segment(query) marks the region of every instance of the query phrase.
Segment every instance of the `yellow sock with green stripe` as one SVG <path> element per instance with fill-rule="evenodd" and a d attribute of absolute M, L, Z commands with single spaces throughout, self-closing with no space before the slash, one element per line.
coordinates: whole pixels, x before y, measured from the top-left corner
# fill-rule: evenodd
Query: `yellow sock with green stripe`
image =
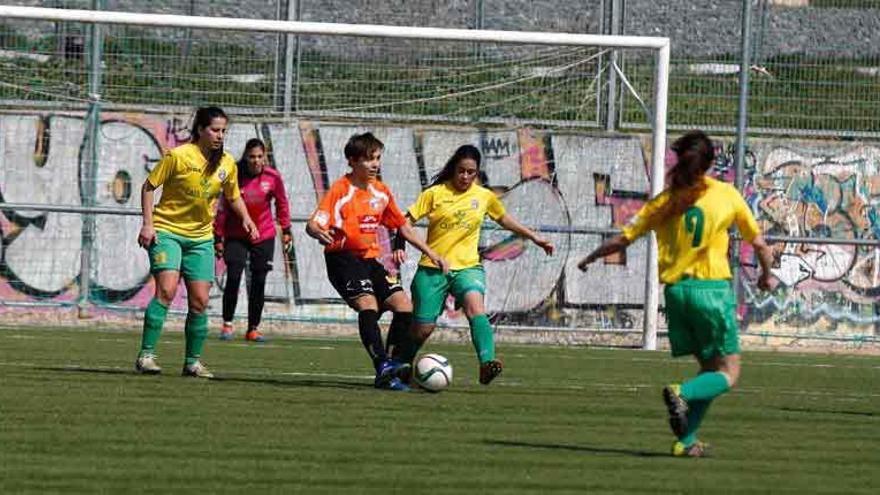
<path fill-rule="evenodd" d="M 154 297 L 147 306 L 145 311 L 143 328 L 142 341 L 139 356 L 151 354 L 155 354 L 155 350 L 161 335 L 168 310 L 167 306 L 161 303 L 158 299 Z"/>
<path fill-rule="evenodd" d="M 185 364 L 192 365 L 200 359 L 208 332 L 208 317 L 206 313 L 196 313 L 188 312 L 185 326 Z"/>
<path fill-rule="evenodd" d="M 681 397 L 690 403 L 691 401 L 710 400 L 728 391 L 730 387 L 725 374 L 720 372 L 715 371 L 713 372 L 705 372 L 692 379 L 685 382 L 681 385 Z"/>
<path fill-rule="evenodd" d="M 478 359 L 481 364 L 495 359 L 495 348 L 493 330 L 488 318 L 484 313 L 480 315 L 476 315 L 469 319 L 472 342 L 476 351 Z"/>

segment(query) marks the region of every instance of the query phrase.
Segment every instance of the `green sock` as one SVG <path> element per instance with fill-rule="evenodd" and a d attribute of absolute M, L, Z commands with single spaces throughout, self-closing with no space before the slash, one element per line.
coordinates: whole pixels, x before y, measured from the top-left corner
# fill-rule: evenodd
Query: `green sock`
<path fill-rule="evenodd" d="M 720 395 L 728 391 L 730 387 L 725 374 L 716 371 L 702 373 L 690 380 L 683 383 L 681 387 L 681 396 L 687 401 L 711 400 Z"/>
<path fill-rule="evenodd" d="M 704 417 L 712 401 L 710 400 L 694 400 L 689 402 L 688 403 L 688 411 L 687 415 L 688 423 L 688 430 L 686 434 L 679 439 L 686 447 L 693 445 L 697 440 L 697 432 Z"/>
<path fill-rule="evenodd" d="M 473 317 L 469 319 L 472 341 L 477 354 L 478 359 L 481 364 L 495 359 L 495 349 L 493 331 L 488 318 L 484 313 Z"/>
<path fill-rule="evenodd" d="M 147 306 L 145 312 L 141 347 L 139 357 L 148 354 L 155 354 L 155 350 L 161 335 L 168 310 L 167 306 L 161 303 L 158 299 L 154 297 Z"/>
<path fill-rule="evenodd" d="M 185 361 L 188 366 L 198 361 L 201 356 L 206 338 L 208 333 L 208 318 L 206 313 L 197 313 L 188 312 L 185 326 L 185 338 L 186 342 Z"/>

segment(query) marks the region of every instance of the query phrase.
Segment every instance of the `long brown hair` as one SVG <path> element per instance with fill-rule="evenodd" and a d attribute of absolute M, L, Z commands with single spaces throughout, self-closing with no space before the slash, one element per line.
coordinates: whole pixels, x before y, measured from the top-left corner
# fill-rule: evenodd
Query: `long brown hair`
<path fill-rule="evenodd" d="M 702 196 L 707 187 L 704 177 L 706 172 L 712 166 L 715 156 L 714 144 L 704 132 L 698 130 L 687 133 L 676 140 L 671 147 L 677 158 L 676 163 L 667 176 L 668 183 L 667 192 L 669 198 L 657 213 L 663 221 L 682 214 Z"/>
<path fill-rule="evenodd" d="M 259 148 L 266 152 L 266 147 L 264 142 L 258 138 L 252 138 L 247 141 L 241 157 L 237 163 L 239 183 L 243 177 L 250 177 L 250 172 L 248 166 L 248 155 L 252 149 Z"/>
<path fill-rule="evenodd" d="M 476 163 L 481 185 L 489 188 L 488 177 L 481 167 L 481 153 L 474 145 L 461 145 L 449 159 L 441 171 L 434 176 L 428 187 L 434 186 L 446 182 L 454 177 L 457 164 L 464 159 L 472 159 Z"/>
<path fill-rule="evenodd" d="M 197 143 L 199 139 L 199 129 L 209 127 L 214 118 L 223 118 L 228 122 L 228 117 L 220 107 L 213 106 L 199 108 L 196 112 L 191 129 L 191 143 Z M 208 158 L 208 165 L 203 174 L 210 177 L 217 169 L 224 153 L 223 144 L 218 149 L 212 150 Z"/>

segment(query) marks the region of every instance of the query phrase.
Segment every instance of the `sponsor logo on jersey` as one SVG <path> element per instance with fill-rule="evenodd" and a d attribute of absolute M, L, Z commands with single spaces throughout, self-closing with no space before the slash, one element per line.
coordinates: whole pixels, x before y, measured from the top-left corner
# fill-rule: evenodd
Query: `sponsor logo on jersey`
<path fill-rule="evenodd" d="M 360 228 L 360 232 L 366 234 L 374 233 L 378 227 L 379 223 L 379 217 L 375 215 L 363 215 L 358 217 L 359 224 Z"/>

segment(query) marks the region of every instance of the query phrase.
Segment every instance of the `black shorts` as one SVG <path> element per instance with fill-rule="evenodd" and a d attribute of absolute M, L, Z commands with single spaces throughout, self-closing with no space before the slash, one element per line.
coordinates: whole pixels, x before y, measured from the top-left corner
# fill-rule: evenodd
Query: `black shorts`
<path fill-rule="evenodd" d="M 375 259 L 365 259 L 359 258 L 347 252 L 336 252 L 332 253 L 325 253 L 325 258 L 329 280 L 341 297 L 349 304 L 358 297 L 367 294 L 373 295 L 380 305 L 389 297 L 396 292 L 403 290 L 398 277 L 387 272 L 383 265 Z"/>
<path fill-rule="evenodd" d="M 251 272 L 268 272 L 272 270 L 273 266 L 275 243 L 275 237 L 255 244 L 251 244 L 248 240 L 234 239 L 226 239 L 224 243 L 224 260 L 228 268 L 237 264 L 243 269 L 246 263 L 249 262 Z"/>

